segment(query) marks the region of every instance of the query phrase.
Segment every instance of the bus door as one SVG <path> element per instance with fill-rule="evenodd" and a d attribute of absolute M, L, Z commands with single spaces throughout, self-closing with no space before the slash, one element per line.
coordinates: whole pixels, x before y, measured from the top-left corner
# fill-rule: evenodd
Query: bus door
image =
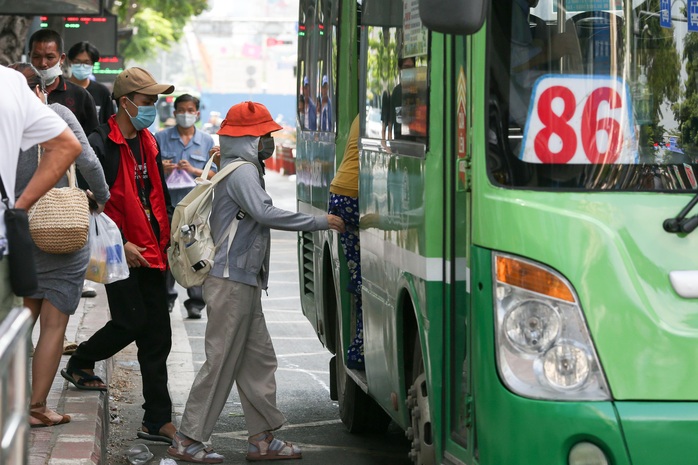
<path fill-rule="evenodd" d="M 446 161 L 443 180 L 447 188 L 447 206 L 448 216 L 445 249 L 445 296 L 446 318 L 444 343 L 445 361 L 444 371 L 448 376 L 447 396 L 444 400 L 445 416 L 449 423 L 443 425 L 447 434 L 444 440 L 444 456 L 461 458 L 472 455 L 473 405 L 471 401 L 470 331 L 470 254 L 471 232 L 470 228 L 471 206 L 470 184 L 472 115 L 470 98 L 473 68 L 471 53 L 465 48 L 468 41 L 464 36 L 447 37 L 444 47 L 455 60 L 445 66 L 444 84 L 449 90 L 444 106 L 444 123 L 444 157 Z"/>

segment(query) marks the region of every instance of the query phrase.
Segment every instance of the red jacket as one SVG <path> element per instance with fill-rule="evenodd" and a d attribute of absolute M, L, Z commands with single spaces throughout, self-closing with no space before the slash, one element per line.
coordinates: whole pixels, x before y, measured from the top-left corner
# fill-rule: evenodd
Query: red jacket
<path fill-rule="evenodd" d="M 108 138 L 119 147 L 120 155 L 118 173 L 110 189 L 111 196 L 105 207 L 105 212 L 119 227 L 126 241 L 147 249 L 140 254 L 147 260 L 151 267 L 163 270 L 167 268 L 166 250 L 170 237 L 170 229 L 164 190 L 158 160 L 159 151 L 155 139 L 147 129 L 139 131 L 141 155 L 146 166 L 151 188 L 149 199 L 151 211 L 159 226 L 159 241 L 155 234 L 139 197 L 135 179 L 136 161 L 113 115 L 108 122 L 110 129 Z"/>

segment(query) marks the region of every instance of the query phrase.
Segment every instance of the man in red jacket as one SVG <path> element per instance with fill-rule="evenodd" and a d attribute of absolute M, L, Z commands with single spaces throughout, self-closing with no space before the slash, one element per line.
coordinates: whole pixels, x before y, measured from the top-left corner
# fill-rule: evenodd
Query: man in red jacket
<path fill-rule="evenodd" d="M 167 386 L 168 377 L 166 363 L 171 347 L 171 332 L 164 273 L 167 267 L 166 248 L 170 238 L 169 219 L 172 211 L 157 143 L 147 128 L 153 123 L 156 115 L 155 105 L 159 94 L 171 94 L 175 88 L 171 85 L 158 83 L 145 69 L 130 67 L 117 76 L 113 88 L 113 96 L 117 103 L 118 112 L 89 136 L 89 140 L 102 164 L 111 195 L 104 212 L 115 222 L 122 232 L 126 259 L 130 269 L 130 278 L 105 285 L 112 319 L 88 340 L 81 343 L 61 374 L 78 389 L 93 390 L 106 390 L 107 386 L 93 371 L 95 362 L 110 358 L 132 342 L 136 342 L 143 383 L 144 408 L 143 429 L 139 434 L 141 438 L 169 442 L 176 431 L 171 419 L 172 405 Z"/>

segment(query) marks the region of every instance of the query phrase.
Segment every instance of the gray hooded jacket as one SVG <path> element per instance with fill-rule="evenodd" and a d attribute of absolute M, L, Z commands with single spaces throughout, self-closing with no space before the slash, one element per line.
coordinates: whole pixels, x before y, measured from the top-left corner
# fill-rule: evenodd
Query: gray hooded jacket
<path fill-rule="evenodd" d="M 245 217 L 239 222 L 238 229 L 227 257 L 229 275 L 227 279 L 267 289 L 270 251 L 270 229 L 293 231 L 314 231 L 329 228 L 326 216 L 319 216 L 290 212 L 273 206 L 271 197 L 266 193 L 261 164 L 258 159 L 258 137 L 247 136 L 239 137 L 220 136 L 221 168 L 234 161 L 241 159 L 253 163 L 243 165 L 230 174 L 226 179 L 215 187 L 210 223 L 213 240 L 217 247 L 214 259 L 214 267 L 209 274 L 223 279 L 226 263 L 227 235 L 231 222 L 240 210 L 246 213 Z"/>

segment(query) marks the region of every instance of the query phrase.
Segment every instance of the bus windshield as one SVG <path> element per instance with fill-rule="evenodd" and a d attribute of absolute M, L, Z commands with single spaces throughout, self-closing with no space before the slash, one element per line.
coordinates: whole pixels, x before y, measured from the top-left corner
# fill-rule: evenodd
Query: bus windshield
<path fill-rule="evenodd" d="M 602 0 L 512 0 L 508 2 L 493 1 L 489 33 L 491 44 L 489 58 L 490 82 L 487 170 L 493 182 L 506 187 L 549 189 L 667 191 L 695 191 L 698 187 L 696 179 L 696 159 L 698 154 L 698 66 L 693 58 L 698 50 L 698 9 L 686 3 L 661 0 L 638 1 Z"/>

